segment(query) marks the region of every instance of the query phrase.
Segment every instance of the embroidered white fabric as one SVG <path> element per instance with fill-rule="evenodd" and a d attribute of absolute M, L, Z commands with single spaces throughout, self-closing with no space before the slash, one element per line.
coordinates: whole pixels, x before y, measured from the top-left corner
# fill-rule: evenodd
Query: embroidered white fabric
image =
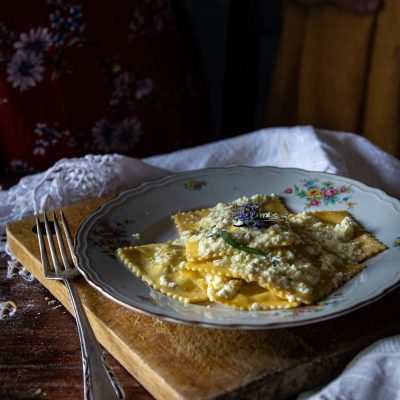
<path fill-rule="evenodd" d="M 27 176 L 21 179 L 18 184 L 8 190 L 0 191 L 0 235 L 2 239 L 0 243 L 0 251 L 6 251 L 5 230 L 6 226 L 9 222 L 21 219 L 26 216 L 61 207 L 91 198 L 98 197 L 129 188 L 139 183 L 143 175 L 155 178 L 165 175 L 166 171 L 147 165 L 141 161 L 116 154 L 107 155 L 87 155 L 81 158 L 61 159 L 45 172 Z"/>

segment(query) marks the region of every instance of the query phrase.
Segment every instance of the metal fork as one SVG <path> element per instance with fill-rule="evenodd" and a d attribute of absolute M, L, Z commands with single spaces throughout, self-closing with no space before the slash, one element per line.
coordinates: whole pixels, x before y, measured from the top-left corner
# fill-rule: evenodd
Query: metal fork
<path fill-rule="evenodd" d="M 36 216 L 37 235 L 39 243 L 41 258 L 44 274 L 49 279 L 58 279 L 63 281 L 70 295 L 75 315 L 81 346 L 82 360 L 84 379 L 84 397 L 86 400 L 117 399 L 122 399 L 123 395 L 122 391 L 113 377 L 110 370 L 105 363 L 102 349 L 96 339 L 86 315 L 74 284 L 73 279 L 80 273 L 76 267 L 78 264 L 74 251 L 73 240 L 68 227 L 64 214 L 60 212 L 63 229 L 73 263 L 72 267 L 69 261 L 60 226 L 53 211 L 52 215 L 55 233 L 57 240 L 63 266 L 59 262 L 48 218 L 44 213 L 44 221 L 46 234 L 51 256 L 53 268 L 51 268 L 44 240 L 43 233 L 39 216 Z"/>

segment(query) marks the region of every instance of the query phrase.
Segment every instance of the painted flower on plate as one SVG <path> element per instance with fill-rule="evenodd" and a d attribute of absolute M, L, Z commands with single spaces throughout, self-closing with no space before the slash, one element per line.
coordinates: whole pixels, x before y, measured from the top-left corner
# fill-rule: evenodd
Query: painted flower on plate
<path fill-rule="evenodd" d="M 316 188 L 313 188 L 308 191 L 306 196 L 309 198 L 319 198 L 321 197 L 321 193 L 320 189 Z"/>
<path fill-rule="evenodd" d="M 321 194 L 323 198 L 325 198 L 329 199 L 334 197 L 337 193 L 337 190 L 333 187 L 324 187 L 323 189 L 322 187 Z"/>
<path fill-rule="evenodd" d="M 293 187 L 286 188 L 283 193 L 289 195 L 293 194 L 301 199 L 305 199 L 305 209 L 313 207 L 326 206 L 341 204 L 345 204 L 350 210 L 356 204 L 351 199 L 353 191 L 350 185 L 345 185 L 335 186 L 334 182 L 328 181 L 319 182 L 318 177 L 313 179 L 303 179 L 301 187 L 294 183 Z"/>
<path fill-rule="evenodd" d="M 190 180 L 190 181 L 183 184 L 185 188 L 191 191 L 197 191 L 202 189 L 207 183 L 208 182 L 204 181 Z"/>

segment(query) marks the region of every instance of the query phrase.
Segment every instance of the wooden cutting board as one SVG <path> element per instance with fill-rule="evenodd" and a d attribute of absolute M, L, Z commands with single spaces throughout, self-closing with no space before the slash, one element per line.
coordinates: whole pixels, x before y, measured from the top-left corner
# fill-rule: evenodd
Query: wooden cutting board
<path fill-rule="evenodd" d="M 302 327 L 257 331 L 222 330 L 202 328 L 170 323 L 126 309 L 104 297 L 85 282 L 83 278 L 77 278 L 77 286 L 90 321 L 101 344 L 157 399 L 203 399 L 226 398 L 245 399 L 249 398 L 275 399 L 286 398 L 306 389 L 325 384 L 339 374 L 348 361 L 359 351 L 377 339 L 400 332 L 400 319 L 396 310 L 400 310 L 400 291 L 393 292 L 371 305 L 342 317 L 327 321 Z M 33 232 L 34 218 L 30 217 L 21 221 L 10 224 L 7 229 L 9 248 L 16 258 L 72 313 L 70 300 L 62 283 L 44 278 L 42 273 L 36 236 Z M 83 219 L 100 205 L 106 199 L 95 199 L 63 209 L 74 234 Z"/>

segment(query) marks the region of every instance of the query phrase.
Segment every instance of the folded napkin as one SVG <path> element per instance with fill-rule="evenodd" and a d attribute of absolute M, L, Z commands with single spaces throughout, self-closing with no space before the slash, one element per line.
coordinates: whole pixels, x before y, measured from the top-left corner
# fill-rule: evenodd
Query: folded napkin
<path fill-rule="evenodd" d="M 301 168 L 307 170 L 329 172 L 343 175 L 347 173 L 346 165 L 341 157 L 336 157 L 334 150 L 328 152 L 323 140 L 317 136 L 316 131 L 310 126 L 263 129 L 255 132 L 216 142 L 159 156 L 151 157 L 144 160 L 149 164 L 164 168 L 174 172 L 209 167 L 225 167 L 237 165 L 263 166 L 265 165 L 283 167 Z"/>
<path fill-rule="evenodd" d="M 0 244 L 0 252 L 5 250 L 4 232 L 7 223 L 32 214 L 78 202 L 91 197 L 96 197 L 133 187 L 144 181 L 161 177 L 175 172 L 210 167 L 218 167 L 238 165 L 292 167 L 315 171 L 322 171 L 351 177 L 386 191 L 390 195 L 400 197 L 400 161 L 384 152 L 362 137 L 350 133 L 315 130 L 310 126 L 298 127 L 265 129 L 233 138 L 171 153 L 139 160 L 118 155 L 88 155 L 82 158 L 61 160 L 45 172 L 25 177 L 16 185 L 8 190 L 0 191 L 0 235 L 4 236 Z M 302 394 L 301 399 L 341 399 L 363 400 L 367 398 L 393 399 L 400 398 L 400 335 L 377 343 L 356 358 L 338 379 L 316 394 Z"/>
<path fill-rule="evenodd" d="M 358 354 L 349 364 L 338 378 L 322 389 L 306 392 L 298 396 L 297 400 L 363 400 L 367 399 L 390 400 L 400 399 L 400 335 L 396 335 L 376 342 Z"/>

